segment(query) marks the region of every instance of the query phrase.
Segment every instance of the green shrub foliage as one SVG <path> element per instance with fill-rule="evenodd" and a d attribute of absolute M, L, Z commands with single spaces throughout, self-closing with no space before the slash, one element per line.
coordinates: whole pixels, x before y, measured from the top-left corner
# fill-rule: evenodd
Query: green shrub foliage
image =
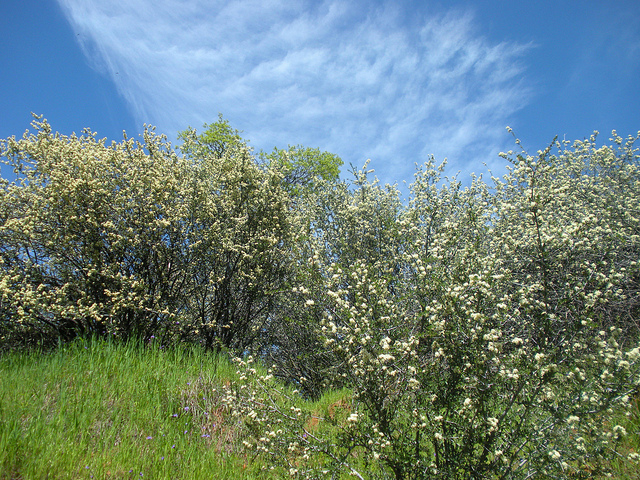
<path fill-rule="evenodd" d="M 395 186 L 381 186 L 365 165 L 350 181 L 338 179 L 339 157 L 299 146 L 256 156 L 222 117 L 199 136 L 193 129 L 181 133 L 181 155 L 148 127 L 139 142 L 129 139 L 107 145 L 88 130 L 81 137 L 53 134 L 47 122 L 35 121 L 36 133 L 2 141 L 1 153 L 18 177 L 0 188 L 0 331 L 4 345 L 65 340 L 81 335 L 114 335 L 122 339 L 160 337 L 164 343 L 187 341 L 236 352 L 243 380 L 254 376 L 250 384 L 226 386 L 225 401 L 253 433 L 244 445 L 295 476 L 311 478 L 344 472 L 360 478 L 588 478 L 604 470 L 611 455 L 638 455 L 617 450 L 626 430 L 613 420 L 612 413 L 626 410 L 639 386 L 640 224 L 640 164 L 634 137 L 623 139 L 614 133 L 609 146 L 597 146 L 595 137 L 573 143 L 556 142 L 533 157 L 525 152 L 500 154 L 510 163 L 507 174 L 488 183 L 474 176 L 468 183 L 441 177 L 445 166 L 429 161 L 418 169 L 405 201 Z M 327 387 L 350 389 L 352 402 L 342 405 L 343 416 L 326 413 L 338 437 L 324 438 L 307 412 L 289 408 L 274 375 L 297 385 L 302 394 L 318 398 Z M 274 366 L 264 377 L 252 365 L 255 358 Z"/>

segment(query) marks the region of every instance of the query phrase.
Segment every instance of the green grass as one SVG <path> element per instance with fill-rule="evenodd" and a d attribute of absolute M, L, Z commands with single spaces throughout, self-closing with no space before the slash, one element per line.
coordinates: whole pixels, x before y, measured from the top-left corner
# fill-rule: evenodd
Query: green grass
<path fill-rule="evenodd" d="M 212 398 L 198 398 L 202 390 L 199 385 L 233 381 L 236 367 L 220 357 L 205 354 L 197 348 L 165 350 L 118 345 L 102 342 L 83 343 L 78 342 L 48 354 L 7 354 L 0 359 L 0 479 L 167 478 L 260 478 L 260 467 L 241 454 L 238 447 L 239 431 L 229 419 L 214 394 Z"/>

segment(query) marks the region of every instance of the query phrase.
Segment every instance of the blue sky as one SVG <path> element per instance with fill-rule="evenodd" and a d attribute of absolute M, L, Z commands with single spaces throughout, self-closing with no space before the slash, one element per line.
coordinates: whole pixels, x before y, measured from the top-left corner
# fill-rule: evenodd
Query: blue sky
<path fill-rule="evenodd" d="M 557 136 L 580 140 L 598 129 L 603 144 L 615 128 L 623 137 L 640 131 L 640 1 L 430 1 L 152 0 L 21 0 L 0 2 L 0 138 L 22 134 L 29 126 L 32 111 L 45 116 L 56 130 L 67 135 L 87 127 L 110 140 L 120 140 L 124 129 L 131 136 L 139 134 L 145 122 L 174 139 L 177 131 L 215 121 L 220 111 L 258 150 L 297 144 L 328 150 L 341 156 L 346 163 L 361 166 L 368 157 L 381 182 L 411 182 L 415 163 L 423 163 L 432 153 L 438 162 L 448 157 L 448 173 L 485 173 L 487 164 L 494 173 L 504 173 L 504 162 L 497 153 L 516 147 L 505 128 L 508 124 L 533 154 Z"/>

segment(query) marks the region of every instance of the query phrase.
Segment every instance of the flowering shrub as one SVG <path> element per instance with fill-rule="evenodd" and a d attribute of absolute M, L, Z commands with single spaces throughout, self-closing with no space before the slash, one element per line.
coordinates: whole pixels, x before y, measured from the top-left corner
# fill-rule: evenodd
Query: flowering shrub
<path fill-rule="evenodd" d="M 535 158 L 518 154 L 509 173 L 491 187 L 476 178 L 465 189 L 456 179 L 442 183 L 440 169 L 430 162 L 417 172 L 407 208 L 385 209 L 381 218 L 369 214 L 377 211 L 389 191 L 367 181 L 363 171 L 356 178 L 356 188 L 341 190 L 344 200 L 334 204 L 328 223 L 311 237 L 316 284 L 296 289 L 322 318 L 317 333 L 335 361 L 322 372 L 328 385 L 348 385 L 353 391 L 353 413 L 344 424 L 339 442 L 311 436 L 306 417 L 299 421 L 286 412 L 243 396 L 245 403 L 260 419 L 255 428 L 279 429 L 278 442 L 283 445 L 304 445 L 304 454 L 326 458 L 326 462 L 305 464 L 304 470 L 292 464 L 285 451 L 258 430 L 255 444 L 295 475 L 311 477 L 325 471 L 345 471 L 361 478 L 486 478 L 589 478 L 606 467 L 605 460 L 616 453 L 625 429 L 611 421 L 611 412 L 626 410 L 640 383 L 637 328 L 640 177 L 634 139 L 613 139 L 622 149 L 595 148 L 595 139 L 576 143 L 572 149 L 560 143 L 558 156 L 546 149 Z M 375 238 L 383 238 L 384 254 L 376 257 Z M 270 389 L 266 385 L 254 393 L 262 399 Z"/>
<path fill-rule="evenodd" d="M 1 152 L 13 165 L 17 178 L 12 184 L 5 181 L 1 193 L 2 223 L 0 231 L 2 250 L 2 329 L 27 338 L 31 335 L 67 340 L 77 335 L 101 334 L 106 331 L 127 337 L 131 335 L 147 336 L 162 331 L 172 317 L 179 294 L 173 281 L 183 268 L 174 245 L 184 242 L 179 220 L 183 204 L 180 189 L 180 178 L 188 169 L 149 128 L 144 133 L 144 145 L 126 138 L 122 143 L 107 146 L 88 130 L 81 137 L 53 134 L 47 122 L 34 122 L 37 133 L 18 140 L 13 138 L 3 141 Z"/>
<path fill-rule="evenodd" d="M 190 203 L 187 221 L 190 262 L 189 279 L 183 288 L 186 318 L 192 327 L 190 338 L 204 343 L 207 348 L 227 348 L 242 351 L 252 345 L 262 332 L 278 296 L 289 276 L 291 260 L 288 250 L 293 233 L 288 209 L 289 197 L 283 189 L 281 172 L 276 169 L 261 168 L 245 144 L 235 145 L 231 144 L 221 156 L 217 153 L 193 158 L 192 175 L 187 189 Z M 201 140 L 192 132 L 184 135 L 183 151 L 198 151 L 197 145 Z"/>
<path fill-rule="evenodd" d="M 566 328 L 570 331 L 582 327 L 582 322 L 592 321 L 594 326 L 621 326 L 633 339 L 638 337 L 639 277 L 638 253 L 640 205 L 639 167 L 633 137 L 625 141 L 614 133 L 612 140 L 618 147 L 606 146 L 597 148 L 595 135 L 587 140 L 575 142 L 572 149 L 569 142 L 556 143 L 558 154 L 552 154 L 552 146 L 540 153 L 537 158 L 522 153 L 513 159 L 510 173 L 505 180 L 496 184 L 496 204 L 501 210 L 494 230 L 494 248 L 500 249 L 500 256 L 508 261 L 522 300 L 521 309 L 534 316 L 550 331 Z"/>
<path fill-rule="evenodd" d="M 1 278 L 0 283 L 1 334 L 4 341 L 39 341 L 52 342 L 83 336 L 112 334 L 120 338 L 148 339 L 154 336 L 164 343 L 180 339 L 202 342 L 209 348 L 224 346 L 241 349 L 255 339 L 284 277 L 286 266 L 282 248 L 289 235 L 287 210 L 288 198 L 281 187 L 281 175 L 275 170 L 260 168 L 244 144 L 232 143 L 221 155 L 199 148 L 197 136 L 185 134 L 184 157 L 178 156 L 164 137 L 156 135 L 151 128 L 145 129 L 142 143 L 128 139 L 107 146 L 88 130 L 81 137 L 53 134 L 47 122 L 35 121 L 36 134 L 3 140 L 0 153 L 14 168 L 16 181 L 2 183 L 0 205 Z"/>
<path fill-rule="evenodd" d="M 297 221 L 303 233 L 299 236 L 294 257 L 299 259 L 289 295 L 279 304 L 270 337 L 262 356 L 268 364 L 275 364 L 277 375 L 296 382 L 304 395 L 317 398 L 327 386 L 340 387 L 341 361 L 333 350 L 324 347 L 324 335 L 320 330 L 323 315 L 333 308 L 334 299 L 327 282 L 344 287 L 351 285 L 354 263 L 363 261 L 375 268 L 378 274 L 390 278 L 390 289 L 395 282 L 394 272 L 400 272 L 402 259 L 398 254 L 406 241 L 397 225 L 402 207 L 397 190 L 374 187 L 367 182 L 366 172 L 356 172 L 355 191 L 347 182 L 325 183 L 306 202 L 306 207 L 297 211 Z M 333 370 L 331 383 L 327 381 L 327 370 Z"/>

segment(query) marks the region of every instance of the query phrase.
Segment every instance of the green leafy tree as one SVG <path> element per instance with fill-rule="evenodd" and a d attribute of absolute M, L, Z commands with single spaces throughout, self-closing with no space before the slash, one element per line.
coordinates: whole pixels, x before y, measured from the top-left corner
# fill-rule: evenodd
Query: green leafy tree
<path fill-rule="evenodd" d="M 326 188 L 327 184 L 322 182 L 331 183 L 337 181 L 343 161 L 337 155 L 327 152 L 323 152 L 319 149 L 299 146 L 289 146 L 287 150 L 283 150 L 276 148 L 269 154 L 261 153 L 260 158 L 266 164 L 277 168 L 284 174 L 284 183 L 288 191 L 295 197 L 316 192 L 321 188 Z"/>
<path fill-rule="evenodd" d="M 189 127 L 186 131 L 179 132 L 178 137 L 183 142 L 180 147 L 181 151 L 186 155 L 196 159 L 201 159 L 210 156 L 217 158 L 222 158 L 228 152 L 247 145 L 246 141 L 242 139 L 240 131 L 231 127 L 228 121 L 220 113 L 218 121 L 212 124 L 203 124 L 204 132 L 198 135 L 195 129 Z"/>

